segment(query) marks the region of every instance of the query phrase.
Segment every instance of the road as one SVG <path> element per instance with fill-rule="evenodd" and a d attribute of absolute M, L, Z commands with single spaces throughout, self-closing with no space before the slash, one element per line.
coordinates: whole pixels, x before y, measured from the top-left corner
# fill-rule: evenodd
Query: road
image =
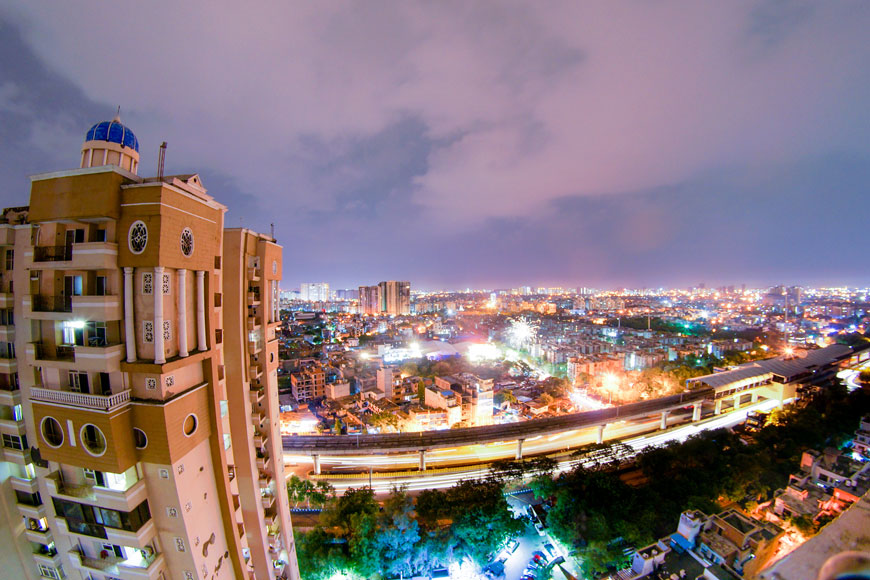
<path fill-rule="evenodd" d="M 637 451 L 652 445 L 661 445 L 671 441 L 681 441 L 704 430 L 735 426 L 743 422 L 748 412 L 754 410 L 766 411 L 778 406 L 778 401 L 767 400 L 743 406 L 740 410 L 704 419 L 699 422 L 672 426 L 666 430 L 640 435 L 630 435 L 622 441 Z M 407 486 L 409 491 L 450 487 L 463 480 L 483 477 L 488 474 L 488 466 L 475 465 L 463 468 L 454 468 L 447 472 L 431 470 L 426 472 L 415 471 L 409 474 L 392 475 L 372 473 L 371 486 L 376 493 L 387 493 L 395 486 Z M 340 462 L 352 462 L 351 466 L 359 470 L 360 464 L 355 462 L 364 461 L 363 465 L 394 469 L 408 466 L 409 457 L 395 457 L 383 455 L 364 458 L 350 456 L 335 459 Z M 483 450 L 469 450 L 465 448 L 441 450 L 448 461 L 460 458 L 464 461 L 475 460 L 485 463 L 491 461 L 500 453 L 504 454 L 506 448 L 496 449 L 491 455 L 489 445 L 482 445 Z M 541 437 L 539 447 L 527 441 L 523 449 L 529 453 L 564 449 L 565 444 L 574 443 L 574 439 L 564 438 L 563 433 L 548 437 Z M 325 479 L 331 483 L 339 494 L 352 487 L 358 488 L 369 485 L 369 478 L 331 478 L 327 475 Z M 289 470 L 302 468 L 307 471 L 310 465 L 310 458 L 306 456 L 290 457 Z M 567 470 L 573 468 L 573 461 L 563 459 L 559 464 L 558 470 Z M 625 430 L 630 433 L 634 428 L 649 429 L 649 425 L 624 425 Z M 576 441 L 589 442 L 589 434 L 575 434 Z M 515 450 L 515 443 L 504 444 Z"/>
<path fill-rule="evenodd" d="M 530 439 L 539 435 L 544 436 L 640 417 L 693 404 L 712 396 L 713 389 L 700 389 L 676 395 L 601 409 L 513 423 L 425 432 L 330 436 L 306 435 L 288 435 L 282 437 L 285 453 L 298 454 L 303 453 L 325 455 L 346 454 L 369 455 L 381 452 L 407 452 L 426 449 L 450 448 L 482 442 L 494 442 L 505 440 Z"/>

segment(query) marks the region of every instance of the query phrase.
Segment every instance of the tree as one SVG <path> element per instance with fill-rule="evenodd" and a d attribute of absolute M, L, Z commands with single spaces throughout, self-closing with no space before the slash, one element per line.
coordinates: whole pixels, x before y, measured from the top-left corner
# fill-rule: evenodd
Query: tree
<path fill-rule="evenodd" d="M 384 502 L 383 509 L 378 518 L 378 532 L 376 536 L 376 547 L 385 566 L 384 572 L 394 575 L 411 575 L 414 571 L 415 554 L 421 537 L 414 509 L 413 499 L 408 496 L 404 488 L 394 488 L 391 493 Z"/>
<path fill-rule="evenodd" d="M 516 397 L 511 391 L 507 390 L 503 390 L 494 395 L 494 401 L 495 405 L 501 407 L 504 403 L 513 404 L 519 403 Z"/>

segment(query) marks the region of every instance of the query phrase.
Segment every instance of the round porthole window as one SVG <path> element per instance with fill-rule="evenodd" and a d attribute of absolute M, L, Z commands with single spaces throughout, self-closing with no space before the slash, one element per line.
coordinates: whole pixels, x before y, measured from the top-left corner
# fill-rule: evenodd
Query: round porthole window
<path fill-rule="evenodd" d="M 138 428 L 134 428 L 133 431 L 135 448 L 140 449 L 144 449 L 147 445 L 148 441 L 145 432 Z"/>
<path fill-rule="evenodd" d="M 196 431 L 198 424 L 197 417 L 193 414 L 189 414 L 185 419 L 183 425 L 183 431 L 186 436 L 192 436 Z"/>
<path fill-rule="evenodd" d="M 194 239 L 192 231 L 190 228 L 184 228 L 181 234 L 180 242 L 182 254 L 186 257 L 190 257 L 193 253 L 194 249 Z"/>
<path fill-rule="evenodd" d="M 144 250 L 147 244 L 148 236 L 147 228 L 144 222 L 140 220 L 137 220 L 131 225 L 128 238 L 129 248 L 132 253 L 137 254 L 141 254 Z"/>
<path fill-rule="evenodd" d="M 81 429 L 80 434 L 80 438 L 83 446 L 88 453 L 94 456 L 100 456 L 104 454 L 107 448 L 107 443 L 104 435 L 98 427 L 92 424 L 86 424 Z"/>
<path fill-rule="evenodd" d="M 46 416 L 41 420 L 40 430 L 44 441 L 50 446 L 54 448 L 60 447 L 64 441 L 64 436 L 62 428 L 60 424 L 54 417 Z"/>

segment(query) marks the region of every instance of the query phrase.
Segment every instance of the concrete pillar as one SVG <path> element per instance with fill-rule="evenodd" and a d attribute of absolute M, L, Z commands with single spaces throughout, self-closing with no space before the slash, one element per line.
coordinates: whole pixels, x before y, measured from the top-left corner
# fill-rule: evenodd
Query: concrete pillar
<path fill-rule="evenodd" d="M 751 401 L 752 403 L 756 403 L 758 400 L 759 395 L 758 394 L 757 392 L 753 392 L 751 396 Z"/>
<path fill-rule="evenodd" d="M 516 460 L 518 460 L 522 459 L 522 446 L 524 441 L 525 440 L 521 438 L 517 440 Z"/>
<path fill-rule="evenodd" d="M 603 443 L 603 433 L 606 426 L 607 425 L 599 425 L 597 428 L 597 437 L 596 441 L 599 445 Z"/>
<path fill-rule="evenodd" d="M 671 412 L 666 410 L 661 413 L 661 417 L 660 428 L 661 430 L 665 430 L 667 427 L 667 419 L 670 413 Z"/>
<path fill-rule="evenodd" d="M 738 410 L 740 407 L 742 395 L 742 393 L 738 393 L 738 394 L 734 396 L 733 410 Z"/>
<path fill-rule="evenodd" d="M 321 468 L 319 455 L 315 454 L 312 455 L 313 460 L 314 472 L 317 476 L 321 474 Z"/>
<path fill-rule="evenodd" d="M 180 269 L 177 271 L 178 279 L 178 320 L 177 324 L 178 348 L 180 357 L 187 357 L 189 354 L 187 340 L 187 318 L 186 279 L 187 269 Z"/>
<path fill-rule="evenodd" d="M 717 415 L 721 414 L 722 400 L 723 399 L 717 399 L 715 403 L 715 405 L 714 414 Z"/>
<path fill-rule="evenodd" d="M 160 266 L 154 266 L 154 281 L 153 285 L 154 303 L 154 342 L 155 356 L 154 360 L 155 364 L 163 364 L 166 362 L 164 345 L 163 324 L 164 319 L 163 312 L 163 277 L 164 267 Z"/>
<path fill-rule="evenodd" d="M 198 351 L 205 351 L 208 349 L 206 335 L 205 308 L 205 292 L 204 281 L 205 271 L 196 271 L 197 299 L 197 323 Z"/>
<path fill-rule="evenodd" d="M 130 267 L 124 267 L 124 306 L 125 328 L 126 354 L 127 362 L 131 363 L 135 362 L 137 358 L 136 347 L 136 332 L 134 308 L 133 296 L 134 288 L 134 268 Z"/>
<path fill-rule="evenodd" d="M 693 405 L 693 412 L 692 421 L 695 422 L 701 420 L 702 407 L 702 403 L 698 402 Z"/>
<path fill-rule="evenodd" d="M 420 471 L 425 471 L 427 466 L 426 467 L 426 463 L 425 450 L 420 450 L 419 453 L 419 467 Z"/>

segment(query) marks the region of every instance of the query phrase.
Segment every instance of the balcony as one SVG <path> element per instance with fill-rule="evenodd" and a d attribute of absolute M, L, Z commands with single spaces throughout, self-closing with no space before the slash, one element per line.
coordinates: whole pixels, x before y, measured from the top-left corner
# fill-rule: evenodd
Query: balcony
<path fill-rule="evenodd" d="M 256 267 L 248 268 L 247 271 L 248 279 L 254 281 L 259 280 L 261 275 L 261 269 Z"/>
<path fill-rule="evenodd" d="M 275 498 L 272 494 L 261 495 L 261 502 L 264 509 L 268 509 L 272 508 L 275 504 Z"/>
<path fill-rule="evenodd" d="M 80 270 L 111 269 L 117 267 L 118 244 L 106 242 L 87 242 L 61 246 L 35 246 L 32 251 L 25 252 L 25 256 L 32 255 L 34 265 L 41 269 L 61 269 Z"/>
<path fill-rule="evenodd" d="M 261 472 L 266 472 L 270 471 L 271 465 L 271 460 L 269 456 L 264 454 L 258 453 L 256 460 L 256 464 L 258 468 Z"/>
<path fill-rule="evenodd" d="M 4 461 L 13 463 L 22 466 L 32 462 L 32 457 L 30 449 L 22 449 L 20 450 L 6 447 L 2 447 L 2 457 Z"/>
<path fill-rule="evenodd" d="M 249 316 L 247 319 L 247 329 L 250 333 L 259 329 L 261 325 L 258 317 L 254 316 Z"/>
<path fill-rule="evenodd" d="M 55 296 L 34 295 L 30 296 L 32 313 L 71 313 L 73 309 L 72 302 L 72 296 Z"/>
<path fill-rule="evenodd" d="M 153 579 L 158 577 L 160 571 L 164 566 L 164 556 L 160 554 L 144 558 L 140 555 L 127 559 L 113 557 L 99 558 L 94 558 L 83 555 L 77 548 L 68 552 L 69 558 L 73 567 L 86 573 L 95 572 L 108 575 L 129 578 Z"/>
<path fill-rule="evenodd" d="M 25 537 L 30 541 L 39 544 L 47 545 L 54 541 L 50 529 L 29 529 L 25 528 Z"/>
<path fill-rule="evenodd" d="M 252 387 L 249 392 L 249 397 L 252 405 L 258 405 L 263 399 L 264 395 L 264 391 L 261 389 Z"/>
<path fill-rule="evenodd" d="M 249 369 L 250 380 L 259 379 L 262 374 L 262 370 L 260 364 L 252 364 Z"/>
<path fill-rule="evenodd" d="M 46 517 L 47 512 L 44 504 L 34 505 L 25 503 L 17 502 L 18 509 L 20 514 L 25 517 L 37 520 Z"/>
<path fill-rule="evenodd" d="M 255 447 L 259 448 L 263 448 L 267 446 L 269 442 L 269 438 L 268 435 L 260 434 L 258 433 L 254 435 L 253 440 Z"/>
<path fill-rule="evenodd" d="M 134 483 L 126 490 L 115 490 L 90 484 L 76 485 L 64 483 L 58 471 L 48 475 L 45 479 L 49 493 L 54 497 L 121 511 L 129 512 L 136 508 L 147 496 L 144 479 Z"/>
<path fill-rule="evenodd" d="M 251 420 L 254 426 L 258 428 L 262 426 L 262 425 L 265 420 L 265 415 L 260 410 L 256 409 L 252 409 L 251 416 Z"/>
<path fill-rule="evenodd" d="M 26 317 L 41 320 L 65 320 L 73 318 L 85 320 L 113 321 L 122 319 L 122 302 L 119 296 L 94 295 L 80 296 L 58 296 L 32 295 L 25 296 L 22 303 L 24 311 Z"/>
<path fill-rule="evenodd" d="M 57 516 L 54 520 L 57 528 L 61 534 L 73 534 L 81 536 L 91 542 L 93 538 L 99 538 L 114 544 L 142 549 L 149 545 L 157 533 L 153 518 L 147 522 L 136 532 L 113 528 L 71 520 Z"/>
<path fill-rule="evenodd" d="M 17 362 L 16 358 L 0 358 L 0 373 L 10 374 L 14 373 L 18 371 Z"/>
<path fill-rule="evenodd" d="M 255 306 L 260 304 L 260 297 L 259 293 L 253 292 L 247 292 L 246 297 L 246 304 L 250 306 Z"/>
<path fill-rule="evenodd" d="M 29 363 L 35 366 L 45 366 L 47 362 L 49 365 L 72 370 L 99 372 L 119 372 L 120 364 L 125 355 L 125 345 L 119 344 L 98 345 L 98 341 L 94 340 L 92 345 L 54 345 L 49 343 L 35 342 L 27 346 L 26 356 Z"/>
<path fill-rule="evenodd" d="M 15 329 L 14 325 L 0 325 L 0 342 L 15 342 Z"/>
<path fill-rule="evenodd" d="M 7 292 L 0 292 L 0 308 L 5 309 L 10 308 L 14 308 L 14 294 Z"/>
<path fill-rule="evenodd" d="M 130 389 L 108 396 L 86 394 L 69 391 L 54 390 L 34 387 L 31 391 L 31 400 L 54 403 L 108 412 L 129 404 L 131 393 Z"/>
<path fill-rule="evenodd" d="M 26 435 L 26 428 L 24 420 L 5 419 L 0 419 L 0 431 L 5 434 L 20 436 Z"/>
<path fill-rule="evenodd" d="M 32 479 L 26 479 L 12 476 L 9 479 L 13 489 L 24 493 L 33 494 L 39 492 L 38 481 L 36 478 Z"/>
<path fill-rule="evenodd" d="M 5 405 L 11 407 L 21 403 L 22 397 L 20 389 L 13 385 L 6 385 L 4 386 L 0 386 L 0 405 Z"/>
<path fill-rule="evenodd" d="M 42 564 L 48 567 L 57 568 L 63 564 L 63 558 L 58 554 L 56 550 L 48 551 L 43 553 L 37 552 L 33 554 L 33 560 L 38 564 Z"/>

